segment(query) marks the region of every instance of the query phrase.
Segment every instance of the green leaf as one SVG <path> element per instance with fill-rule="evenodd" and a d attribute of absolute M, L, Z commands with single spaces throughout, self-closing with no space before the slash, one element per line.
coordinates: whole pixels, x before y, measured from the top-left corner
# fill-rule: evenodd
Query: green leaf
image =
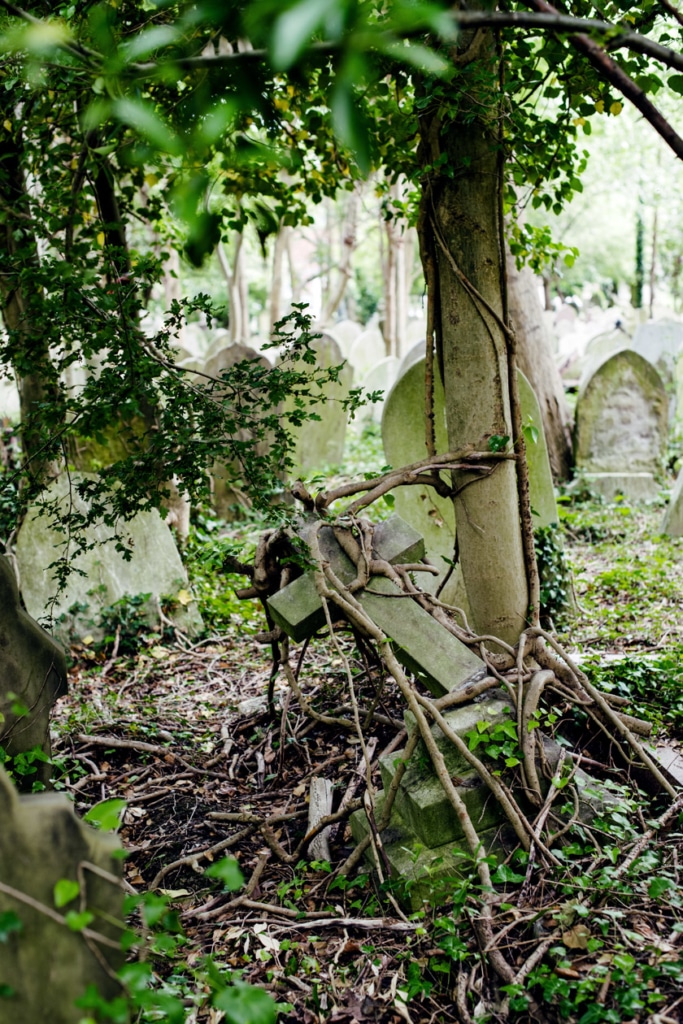
<path fill-rule="evenodd" d="M 119 99 L 114 100 L 111 106 L 111 113 L 116 119 L 132 128 L 154 148 L 160 151 L 175 155 L 181 155 L 183 148 L 179 138 L 156 112 L 152 104 L 142 100 L 123 97 Z"/>
<path fill-rule="evenodd" d="M 78 896 L 80 892 L 80 885 L 77 881 L 68 879 L 61 879 L 54 885 L 53 896 L 55 907 L 60 908 L 64 907 Z"/>
<path fill-rule="evenodd" d="M 659 876 L 652 879 L 648 888 L 648 895 L 653 899 L 657 899 L 662 896 L 665 891 L 675 887 L 675 883 L 671 878 L 663 876 Z"/>
<path fill-rule="evenodd" d="M 332 120 L 335 131 L 341 141 L 351 150 L 363 175 L 368 174 L 371 167 L 368 129 L 355 98 L 353 87 L 350 80 L 345 76 L 338 77 L 330 99 L 330 107 L 332 114 Z"/>
<path fill-rule="evenodd" d="M 520 883 L 525 880 L 525 876 L 517 873 L 508 865 L 501 863 L 497 868 L 495 872 L 492 876 L 492 881 L 494 884 L 505 883 Z"/>
<path fill-rule="evenodd" d="M 9 937 L 12 933 L 21 931 L 23 927 L 21 920 L 13 911 L 7 911 L 0 914 L 0 942 L 6 943 Z"/>
<path fill-rule="evenodd" d="M 673 75 L 668 78 L 667 83 L 670 89 L 678 95 L 683 95 L 683 75 Z"/>
<path fill-rule="evenodd" d="M 301 0 L 280 16 L 275 23 L 271 48 L 271 59 L 274 67 L 278 70 L 284 70 L 292 66 L 301 55 L 312 37 L 324 22 L 329 11 L 340 4 L 336 0 Z"/>
<path fill-rule="evenodd" d="M 65 922 L 69 929 L 76 932 L 83 931 L 94 919 L 94 914 L 89 911 L 78 912 L 70 911 L 65 916 Z"/>
<path fill-rule="evenodd" d="M 261 989 L 243 982 L 237 981 L 230 987 L 225 989 L 214 998 L 214 1006 L 224 1012 L 227 1024 L 274 1024 L 277 1016 L 277 1005 L 270 995 Z"/>
<path fill-rule="evenodd" d="M 127 801 L 120 798 L 112 798 L 101 802 L 92 807 L 84 816 L 84 821 L 90 824 L 94 827 L 103 831 L 115 831 L 119 826 L 121 816 L 127 805 Z"/>
<path fill-rule="evenodd" d="M 235 891 L 241 888 L 244 884 L 244 877 L 236 858 L 228 857 L 212 864 L 204 873 L 206 877 L 215 878 L 221 880 L 228 891 Z"/>
<path fill-rule="evenodd" d="M 392 493 L 388 493 L 383 496 L 386 504 L 392 509 L 395 505 L 395 497 Z"/>
<path fill-rule="evenodd" d="M 130 42 L 126 43 L 124 50 L 126 63 L 139 60 L 150 55 L 155 51 L 172 44 L 179 38 L 179 29 L 171 25 L 158 25 L 144 31 L 135 36 Z"/>

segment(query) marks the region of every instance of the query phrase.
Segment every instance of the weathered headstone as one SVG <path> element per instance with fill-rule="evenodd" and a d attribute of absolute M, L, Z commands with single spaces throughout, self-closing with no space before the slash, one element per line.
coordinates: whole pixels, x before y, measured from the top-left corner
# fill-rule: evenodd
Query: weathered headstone
<path fill-rule="evenodd" d="M 11 757 L 38 747 L 49 757 L 50 752 L 49 722 L 51 710 L 56 700 L 67 692 L 67 676 L 64 652 L 51 636 L 22 608 L 16 579 L 10 563 L 4 556 L 0 555 L 0 744 Z M 37 773 L 26 776 L 27 787 L 31 785 L 34 779 L 46 783 L 50 775 L 50 766 L 43 762 L 37 762 Z"/>
<path fill-rule="evenodd" d="M 382 360 L 387 356 L 386 346 L 383 336 L 378 328 L 372 328 L 365 331 L 356 338 L 349 351 L 349 361 L 353 367 L 356 376 L 361 379 Z"/>
<path fill-rule="evenodd" d="M 235 463 L 216 461 L 211 468 L 212 492 L 212 504 L 216 513 L 224 519 L 230 521 L 239 517 L 240 513 L 239 509 L 245 504 L 244 496 L 235 482 L 239 475 L 239 470 Z M 220 378 L 222 372 L 229 370 L 241 362 L 246 361 L 267 368 L 271 365 L 267 358 L 258 354 L 253 348 L 245 345 L 232 344 L 217 349 L 204 364 L 203 373 L 214 379 Z M 212 393 L 218 398 L 221 394 L 220 384 L 212 384 L 204 378 L 199 378 L 198 383 L 207 388 L 212 388 Z M 244 429 L 237 432 L 237 440 L 248 441 L 250 437 L 249 431 Z M 265 453 L 266 445 L 262 441 L 257 450 L 261 453 Z"/>
<path fill-rule="evenodd" d="M 424 375 L 425 361 L 423 357 L 409 365 L 399 378 L 385 401 L 382 422 L 382 430 L 385 458 L 394 468 L 416 462 L 426 457 L 424 403 Z M 452 501 L 437 495 L 431 487 L 412 485 L 398 488 L 394 491 L 396 512 L 424 536 L 428 558 L 442 571 L 439 577 L 420 581 L 424 588 L 434 593 L 446 573 L 453 556 L 455 533 L 455 517 Z M 523 423 L 533 425 L 538 433 L 536 443 L 526 443 L 534 526 L 547 526 L 557 522 L 557 514 L 552 477 L 540 410 L 537 399 L 527 379 L 519 372 L 520 401 Z M 437 452 L 448 452 L 448 444 L 445 421 L 444 391 L 437 372 L 435 376 L 434 407 Z M 467 601 L 460 571 L 457 567 L 442 592 L 445 601 L 467 610 Z"/>
<path fill-rule="evenodd" d="M 579 373 L 579 383 L 580 387 L 586 384 L 595 371 L 605 359 L 619 351 L 633 348 L 633 341 L 631 336 L 622 324 L 618 323 L 615 327 L 594 337 L 588 341 L 583 355 L 578 363 Z"/>
<path fill-rule="evenodd" d="M 408 320 L 406 327 L 405 342 L 407 350 L 411 348 L 418 342 L 425 342 L 427 326 L 425 317 L 415 317 Z"/>
<path fill-rule="evenodd" d="M 382 436 L 386 461 L 394 469 L 426 459 L 424 400 L 425 402 L 424 357 L 408 367 L 398 379 L 385 400 L 382 418 Z M 455 517 L 453 504 L 450 499 L 441 497 L 428 485 L 412 485 L 395 488 L 394 495 L 396 512 L 424 537 L 427 556 L 440 571 L 439 577 L 426 577 L 419 582 L 423 588 L 434 593 L 448 572 L 454 555 Z M 436 448 L 438 452 L 448 452 L 443 386 L 436 372 L 434 388 L 434 401 Z M 460 568 L 453 572 L 443 592 L 443 600 L 462 608 L 466 601 Z"/>
<path fill-rule="evenodd" d="M 415 342 L 406 352 L 402 357 L 397 376 L 399 380 L 410 367 L 421 360 L 425 359 L 426 347 L 426 343 L 424 337 Z"/>
<path fill-rule="evenodd" d="M 352 346 L 356 339 L 362 334 L 364 329 L 362 325 L 352 320 L 341 320 L 329 325 L 329 332 L 337 341 L 344 356 L 348 357 Z"/>
<path fill-rule="evenodd" d="M 393 356 L 388 356 L 381 360 L 361 381 L 361 385 L 366 392 L 370 393 L 382 390 L 384 395 L 381 401 L 374 403 L 370 403 L 361 410 L 359 418 L 363 421 L 371 420 L 378 423 L 381 421 L 384 402 L 396 379 L 400 360 Z"/>
<path fill-rule="evenodd" d="M 656 477 L 660 471 L 666 443 L 668 424 L 668 399 L 661 378 L 652 364 L 633 350 L 622 350 L 607 358 L 580 391 L 577 404 L 574 446 L 577 470 L 586 483 L 610 501 L 619 493 L 632 500 L 653 498 L 656 493 Z"/>
<path fill-rule="evenodd" d="M 402 592 L 388 577 L 373 577 L 371 586 L 355 593 L 363 609 L 394 643 L 398 658 L 438 696 L 450 691 L 484 671 L 480 660 L 418 604 L 410 600 L 397 601 L 391 596 Z M 298 643 L 305 639 L 327 623 L 312 573 L 306 573 L 267 600 L 274 621 Z M 375 526 L 373 545 L 377 557 L 395 564 L 417 562 L 424 555 L 424 544 L 420 535 L 398 516 Z M 356 578 L 356 568 L 338 544 L 331 527 L 323 526 L 318 533 L 321 553 L 343 584 L 348 585 Z M 305 527 L 301 534 L 305 541 L 307 535 Z M 331 614 L 336 615 L 335 607 L 330 606 Z"/>
<path fill-rule="evenodd" d="M 633 349 L 654 365 L 657 369 L 665 384 L 673 378 L 674 367 L 683 348 L 683 323 L 671 320 L 663 320 L 655 322 L 651 321 L 638 326 L 633 337 Z"/>
<path fill-rule="evenodd" d="M 337 465 L 342 461 L 348 415 L 341 403 L 348 395 L 353 379 L 353 371 L 347 362 L 341 371 L 337 382 L 332 381 L 324 387 L 324 401 L 310 406 L 309 411 L 319 416 L 320 420 L 307 420 L 298 428 L 288 427 L 295 437 L 294 464 L 291 474 L 293 478 L 328 465 Z M 327 334 L 311 341 L 311 348 L 315 352 L 317 368 L 326 369 L 344 364 L 344 357 L 336 341 Z M 294 407 L 285 401 L 285 410 Z"/>
<path fill-rule="evenodd" d="M 4 769 L 0 768 L 0 916 L 14 914 L 22 926 L 10 932 L 0 954 L 0 1024 L 79 1024 L 85 1013 L 74 1005 L 92 985 L 104 999 L 110 1000 L 123 993 L 114 972 L 123 966 L 124 956 L 119 945 L 123 927 L 123 893 L 118 881 L 121 876 L 120 844 L 112 834 L 97 832 L 77 819 L 66 795 L 49 792 L 19 797 Z M 74 930 L 50 916 L 87 911 L 94 916 L 83 932 Z M 66 882 L 72 883 L 74 895 L 65 905 L 55 909 L 55 885 Z"/>
<path fill-rule="evenodd" d="M 100 611 L 125 596 L 150 594 L 149 621 L 156 621 L 155 599 L 188 590 L 187 576 L 169 528 L 156 511 L 140 512 L 127 522 L 119 524 L 123 544 L 131 553 L 131 560 L 125 560 L 112 541 L 114 530 L 101 523 L 86 529 L 86 542 L 95 544 L 94 548 L 73 557 L 73 570 L 60 594 L 51 564 L 74 549 L 66 535 L 53 525 L 47 515 L 40 515 L 38 506 L 30 506 L 17 538 L 16 549 L 20 588 L 28 613 L 37 619 L 51 617 L 55 619 L 55 633 L 58 637 L 83 636 L 91 633 Z M 71 474 L 70 479 L 64 474 L 51 483 L 45 494 L 46 500 L 58 503 L 65 513 L 71 508 L 77 513 L 88 514 L 88 504 L 78 493 L 78 483 L 86 478 L 86 474 Z M 179 607 L 171 613 L 178 627 L 192 633 L 203 627 L 195 602 Z"/>

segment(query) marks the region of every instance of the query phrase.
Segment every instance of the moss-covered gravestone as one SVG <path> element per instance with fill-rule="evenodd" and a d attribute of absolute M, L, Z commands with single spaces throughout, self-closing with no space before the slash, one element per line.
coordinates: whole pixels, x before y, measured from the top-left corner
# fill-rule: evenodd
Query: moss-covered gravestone
<path fill-rule="evenodd" d="M 611 501 L 619 493 L 632 500 L 653 498 L 657 492 L 656 477 L 661 471 L 668 430 L 668 397 L 659 374 L 650 362 L 633 350 L 622 350 L 607 358 L 580 390 L 577 404 L 574 443 L 576 467 L 581 477 L 590 487 Z"/>
<path fill-rule="evenodd" d="M 212 486 L 212 506 L 219 516 L 229 521 L 240 518 L 240 507 L 248 507 L 248 502 L 238 484 L 240 472 L 239 467 L 235 461 L 223 462 L 217 460 L 213 465 L 211 472 Z M 212 378 L 219 379 L 222 373 L 231 369 L 241 362 L 255 363 L 264 368 L 269 368 L 271 364 L 266 357 L 262 356 L 250 346 L 234 343 L 217 349 L 207 360 L 202 372 Z M 212 384 L 203 377 L 197 383 L 206 388 L 213 387 L 212 393 L 219 399 L 221 394 L 220 385 Z M 237 431 L 236 440 L 247 443 L 251 436 L 249 430 L 244 429 Z M 262 456 L 267 450 L 267 442 L 260 442 L 256 449 Z"/>
<path fill-rule="evenodd" d="M 119 883 L 122 861 L 115 857 L 120 845 L 113 835 L 97 832 L 77 819 L 66 795 L 49 792 L 19 797 L 4 769 L 0 768 L 0 915 L 8 938 L 0 946 L 0 1024 L 78 1024 L 87 1014 L 74 1005 L 91 985 L 108 1001 L 122 993 L 114 973 L 123 963 L 120 942 L 123 920 L 123 895 Z M 72 930 L 64 919 L 66 915 L 88 912 L 86 931 Z"/>
<path fill-rule="evenodd" d="M 347 398 L 353 381 L 353 373 L 350 364 L 346 363 L 341 370 L 337 381 L 331 381 L 325 385 L 322 400 L 310 405 L 308 410 L 320 418 L 316 420 L 307 419 L 299 427 L 287 426 L 296 439 L 293 455 L 294 466 L 291 471 L 292 480 L 309 472 L 330 465 L 338 465 L 342 460 L 348 415 L 341 403 Z M 311 349 L 316 353 L 316 368 L 325 370 L 344 364 L 345 358 L 333 337 L 325 334 L 311 341 Z M 285 409 L 291 412 L 294 408 L 293 401 L 285 402 Z"/>
<path fill-rule="evenodd" d="M 385 400 L 382 418 L 382 435 L 386 462 L 395 468 L 426 459 L 424 402 L 425 394 L 425 358 L 416 351 L 413 363 L 403 361 L 396 383 Z M 434 593 L 446 574 L 453 556 L 455 533 L 455 516 L 452 500 L 438 496 L 431 487 L 414 485 L 395 489 L 395 510 L 424 537 L 427 556 L 441 571 L 439 577 L 421 578 L 420 586 Z M 528 430 L 527 451 L 531 501 L 534 527 L 550 526 L 558 521 L 550 464 L 539 405 L 533 389 L 524 375 L 518 370 L 521 408 L 523 423 L 534 428 L 535 441 L 531 440 Z M 445 416 L 444 390 L 437 372 L 434 387 L 435 439 L 437 452 L 448 452 Z M 468 604 L 459 567 L 451 576 L 443 591 L 443 600 L 467 610 Z"/>
<path fill-rule="evenodd" d="M 173 597 L 188 593 L 187 575 L 169 528 L 156 510 L 137 513 L 131 520 L 119 524 L 121 541 L 132 557 L 126 560 L 113 543 L 114 530 L 100 522 L 85 529 L 85 541 L 95 546 L 74 556 L 74 541 L 36 507 L 31 505 L 17 537 L 16 550 L 21 593 L 29 613 L 36 618 L 54 617 L 57 637 L 84 636 L 95 631 L 101 610 L 126 596 L 151 595 L 146 609 L 151 626 L 158 617 L 155 600 L 163 596 Z M 51 483 L 45 494 L 47 501 L 55 502 L 58 509 L 70 510 L 86 515 L 89 510 L 88 501 L 78 493 L 78 483 L 87 478 L 85 474 L 62 475 Z M 181 600 L 170 613 L 177 627 L 193 634 L 203 626 L 194 602 L 184 604 Z M 69 557 L 74 569 L 60 593 L 54 571 L 49 567 L 61 557 Z"/>
<path fill-rule="evenodd" d="M 65 658 L 63 650 L 47 632 L 22 608 L 16 579 L 9 561 L 0 554 L 0 745 L 12 757 L 39 747 L 49 758 L 50 752 L 49 727 L 50 714 L 55 701 L 67 691 Z M 50 766 L 43 762 L 36 762 L 37 771 L 25 777 L 28 784 L 37 779 L 45 783 L 49 780 Z"/>

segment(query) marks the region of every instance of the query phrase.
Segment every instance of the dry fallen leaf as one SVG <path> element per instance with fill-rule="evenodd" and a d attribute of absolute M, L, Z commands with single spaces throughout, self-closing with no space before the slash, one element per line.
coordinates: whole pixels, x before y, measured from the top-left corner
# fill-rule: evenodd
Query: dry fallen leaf
<path fill-rule="evenodd" d="M 590 931 L 585 924 L 579 923 L 570 929 L 562 933 L 562 943 L 569 949 L 586 949 L 590 935 Z"/>

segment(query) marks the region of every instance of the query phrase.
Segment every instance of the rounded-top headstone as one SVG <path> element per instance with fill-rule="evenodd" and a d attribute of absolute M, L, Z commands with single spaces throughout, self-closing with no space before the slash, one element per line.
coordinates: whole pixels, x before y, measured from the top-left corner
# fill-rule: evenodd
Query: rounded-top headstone
<path fill-rule="evenodd" d="M 577 467 L 588 473 L 655 473 L 659 471 L 665 448 L 668 428 L 668 399 L 660 375 L 650 362 L 633 350 L 625 349 L 607 357 L 580 390 L 576 409 L 575 454 Z"/>
<path fill-rule="evenodd" d="M 383 405 L 390 390 L 397 378 L 399 365 L 399 360 L 393 356 L 388 356 L 381 360 L 361 381 L 362 388 L 369 393 L 380 391 L 384 392 L 383 398 L 377 402 L 366 405 L 360 413 L 361 420 L 372 420 L 380 424 L 381 420 Z"/>
<path fill-rule="evenodd" d="M 399 376 L 385 401 L 382 417 L 382 436 L 386 462 L 395 469 L 427 459 L 427 450 L 425 440 L 425 361 L 422 357 Z M 438 495 L 432 487 L 424 484 L 397 487 L 394 492 L 396 512 L 424 537 L 427 555 L 440 571 L 439 578 L 421 574 L 418 582 L 423 589 L 434 592 L 448 569 L 448 562 L 453 560 L 455 535 L 455 515 L 452 501 Z M 434 384 L 434 401 L 436 448 L 441 453 L 448 452 L 443 385 L 437 373 Z M 454 603 L 459 602 L 450 595 Z"/>
<path fill-rule="evenodd" d="M 387 355 L 385 342 L 381 332 L 378 328 L 372 328 L 359 335 L 353 343 L 349 352 L 349 361 L 359 377 L 364 376 Z"/>
<path fill-rule="evenodd" d="M 344 446 L 348 415 L 341 402 L 347 397 L 353 381 L 353 371 L 345 360 L 338 344 L 330 335 L 324 334 L 311 342 L 311 348 L 316 355 L 316 364 L 319 369 L 327 369 L 344 364 L 337 381 L 330 381 L 324 388 L 321 401 L 310 405 L 309 410 L 318 416 L 320 420 L 306 420 L 297 428 L 290 424 L 287 429 L 295 436 L 294 465 L 290 473 L 292 480 L 310 471 L 340 464 L 343 458 Z M 285 411 L 294 407 L 292 402 L 285 401 Z"/>
<path fill-rule="evenodd" d="M 329 325 L 329 331 L 335 338 L 344 354 L 347 356 L 354 342 L 363 332 L 363 327 L 361 324 L 349 319 L 341 320 Z"/>
<path fill-rule="evenodd" d="M 412 345 L 402 358 L 398 373 L 398 380 L 406 373 L 408 369 L 421 360 L 425 360 L 426 344 L 424 337 Z"/>

